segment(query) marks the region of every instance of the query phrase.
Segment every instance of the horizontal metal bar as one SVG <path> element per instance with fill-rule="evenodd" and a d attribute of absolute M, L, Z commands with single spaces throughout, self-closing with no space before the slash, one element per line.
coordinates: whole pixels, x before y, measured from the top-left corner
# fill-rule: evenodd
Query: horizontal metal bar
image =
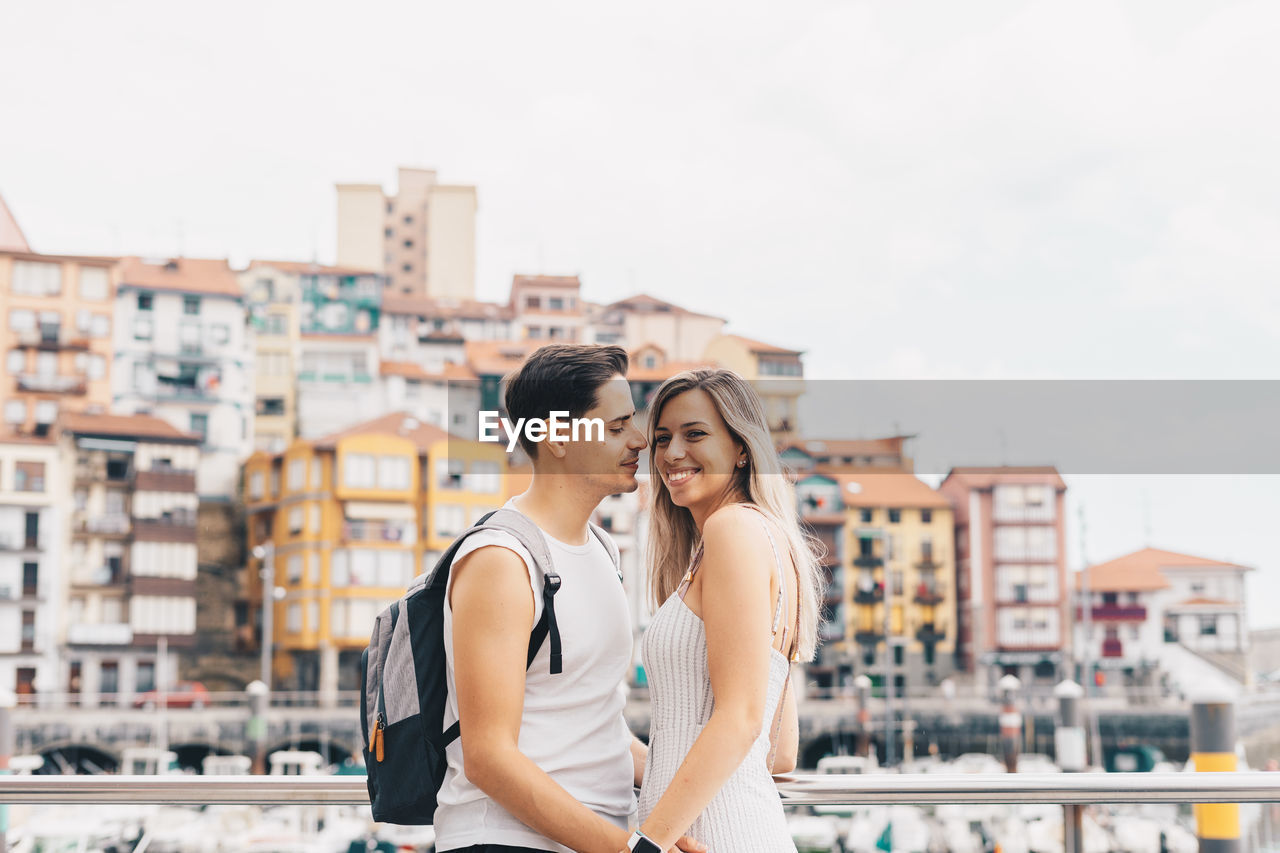
<path fill-rule="evenodd" d="M 785 805 L 1050 803 L 1055 804 L 1257 802 L 1280 802 L 1280 773 L 1249 772 L 1245 773 L 1122 773 L 951 775 L 934 774 L 800 775 L 775 777 Z M 0 776 L 0 803 L 144 803 L 197 805 L 212 804 L 368 804 L 365 777 L 341 776 L 298 777 L 244 776 Z"/>

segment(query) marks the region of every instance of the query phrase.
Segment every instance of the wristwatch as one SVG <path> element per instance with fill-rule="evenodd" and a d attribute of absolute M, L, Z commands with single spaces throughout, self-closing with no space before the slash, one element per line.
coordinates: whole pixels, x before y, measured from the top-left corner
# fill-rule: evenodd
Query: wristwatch
<path fill-rule="evenodd" d="M 627 849 L 633 853 L 662 853 L 661 848 L 653 841 L 643 834 L 640 830 L 636 830 L 629 839 L 627 843 Z"/>

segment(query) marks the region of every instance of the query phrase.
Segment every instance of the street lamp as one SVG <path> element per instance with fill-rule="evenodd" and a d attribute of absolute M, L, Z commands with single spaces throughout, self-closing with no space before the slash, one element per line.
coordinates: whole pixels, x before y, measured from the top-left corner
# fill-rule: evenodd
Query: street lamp
<path fill-rule="evenodd" d="M 260 571 L 262 598 L 261 634 L 260 647 L 260 680 L 269 694 L 272 684 L 272 657 L 274 637 L 274 602 L 282 597 L 283 590 L 277 590 L 275 583 L 274 559 L 275 547 L 273 542 L 269 541 L 253 548 L 252 555 L 263 563 Z"/>

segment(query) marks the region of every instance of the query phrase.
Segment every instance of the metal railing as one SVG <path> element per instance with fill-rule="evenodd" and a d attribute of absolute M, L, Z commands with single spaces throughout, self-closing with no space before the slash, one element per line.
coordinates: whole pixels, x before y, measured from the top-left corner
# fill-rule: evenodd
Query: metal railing
<path fill-rule="evenodd" d="M 1075 805 L 1125 803 L 1264 803 L 1280 801 L 1280 773 L 1252 772 L 1215 773 L 1108 773 L 973 775 L 911 774 L 859 774 L 791 775 L 774 777 L 784 805 L 910 804 L 1052 804 Z M 274 776 L 103 776 L 0 776 L 0 803 L 67 804 L 155 803 L 160 804 L 360 805 L 369 803 L 364 776 Z"/>

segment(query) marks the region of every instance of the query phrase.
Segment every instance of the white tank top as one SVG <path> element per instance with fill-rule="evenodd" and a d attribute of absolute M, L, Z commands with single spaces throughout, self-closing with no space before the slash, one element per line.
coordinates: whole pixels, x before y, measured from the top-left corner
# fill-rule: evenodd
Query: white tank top
<path fill-rule="evenodd" d="M 578 801 L 621 828 L 628 828 L 636 808 L 630 747 L 632 736 L 623 716 L 626 698 L 624 680 L 632 658 L 633 644 L 626 596 L 608 552 L 592 533 L 585 545 L 568 545 L 544 533 L 554 566 L 563 583 L 555 598 L 555 611 L 562 640 L 563 672 L 552 676 L 549 671 L 550 640 L 544 641 L 526 675 L 523 712 L 518 743 L 519 749 Z M 435 822 L 437 848 L 444 851 L 480 844 L 497 844 L 571 853 L 570 849 L 539 835 L 474 786 L 465 776 L 460 738 L 447 747 L 448 768 L 439 794 Z M 484 531 L 468 537 L 455 556 L 455 563 L 478 548 L 495 545 L 508 548 L 524 559 L 535 601 L 535 624 L 542 614 L 542 582 L 531 556 L 512 535 L 497 531 Z M 444 720 L 445 728 L 457 720 L 452 614 L 446 589 L 444 630 L 449 698 Z"/>

